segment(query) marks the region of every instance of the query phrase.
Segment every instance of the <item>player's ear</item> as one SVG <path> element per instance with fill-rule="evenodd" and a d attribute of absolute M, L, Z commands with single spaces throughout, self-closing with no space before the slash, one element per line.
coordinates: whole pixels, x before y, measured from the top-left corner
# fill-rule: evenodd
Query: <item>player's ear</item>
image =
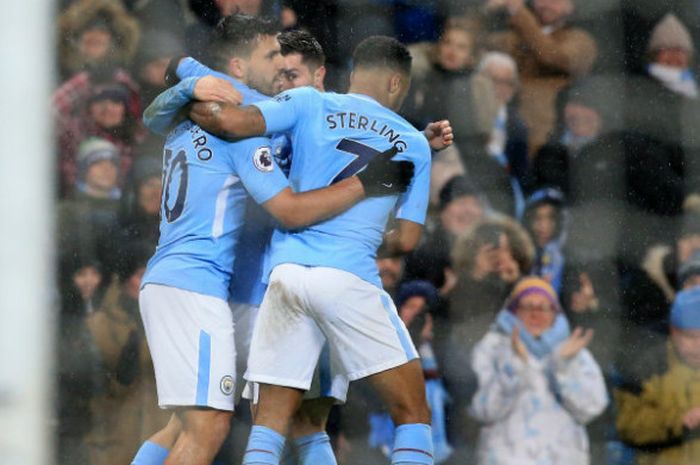
<path fill-rule="evenodd" d="M 324 89 L 324 79 L 325 81 L 326 70 L 325 66 L 321 66 L 314 72 L 313 79 L 313 83 L 315 88 L 322 90 Z"/>
<path fill-rule="evenodd" d="M 238 57 L 232 57 L 228 63 L 227 69 L 227 73 L 231 76 L 239 80 L 245 77 L 247 67 L 247 63 L 242 59 Z"/>
<path fill-rule="evenodd" d="M 402 91 L 403 82 L 402 84 L 403 78 L 400 73 L 394 73 L 390 76 L 389 83 L 389 93 L 393 95 Z"/>

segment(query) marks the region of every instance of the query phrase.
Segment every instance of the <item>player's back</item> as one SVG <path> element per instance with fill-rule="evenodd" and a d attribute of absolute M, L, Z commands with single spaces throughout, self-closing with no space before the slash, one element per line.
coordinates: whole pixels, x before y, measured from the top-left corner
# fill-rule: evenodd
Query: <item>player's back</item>
<path fill-rule="evenodd" d="M 256 160 L 249 155 L 268 145 L 267 138 L 255 138 L 233 143 L 226 142 L 206 132 L 190 121 L 185 121 L 170 133 L 165 144 L 163 162 L 163 192 L 161 210 L 160 239 L 154 255 L 149 262 L 142 284 L 154 283 L 161 284 L 227 299 L 229 283 L 234 263 L 234 251 L 244 219 L 247 193 L 244 187 L 245 169 L 241 169 L 242 160 L 252 163 Z"/>
<path fill-rule="evenodd" d="M 278 95 L 278 104 L 294 104 L 302 117 L 298 118 L 290 132 L 294 157 L 288 181 L 296 191 L 306 191 L 324 187 L 356 174 L 376 155 L 394 146 L 400 151 L 395 159 L 408 159 L 415 163 L 415 177 L 407 193 L 401 196 L 389 196 L 365 199 L 349 210 L 331 219 L 299 231 L 276 231 L 272 241 L 271 266 L 283 263 L 295 263 L 313 266 L 325 266 L 343 269 L 379 286 L 380 284 L 374 258 L 390 214 L 398 207 L 397 217 L 423 224 L 428 200 L 430 149 L 424 136 L 398 115 L 368 96 L 357 94 L 321 93 L 310 88 L 300 88 Z M 263 111 L 267 122 L 268 114 Z"/>

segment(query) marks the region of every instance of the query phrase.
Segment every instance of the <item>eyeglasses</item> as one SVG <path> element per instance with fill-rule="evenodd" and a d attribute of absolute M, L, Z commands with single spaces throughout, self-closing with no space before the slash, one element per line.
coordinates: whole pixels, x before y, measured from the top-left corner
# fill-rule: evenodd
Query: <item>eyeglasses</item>
<path fill-rule="evenodd" d="M 550 304 L 541 304 L 537 305 L 533 304 L 520 304 L 517 306 L 517 310 L 529 313 L 539 312 L 542 313 L 555 313 L 554 307 Z"/>

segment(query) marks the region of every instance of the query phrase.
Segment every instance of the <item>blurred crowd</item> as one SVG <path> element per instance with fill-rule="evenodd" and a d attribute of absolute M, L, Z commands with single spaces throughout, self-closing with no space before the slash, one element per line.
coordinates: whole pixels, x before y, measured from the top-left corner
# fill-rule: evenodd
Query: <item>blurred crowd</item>
<path fill-rule="evenodd" d="M 455 135 L 455 145 L 433 154 L 430 215 L 419 248 L 407 256 L 391 255 L 382 247 L 376 257 L 385 290 L 390 293 L 421 354 L 432 413 L 436 462 L 448 464 L 700 464 L 700 130 L 700 105 L 695 44 L 700 36 L 700 3 L 688 0 L 630 0 L 586 2 L 578 0 L 62 0 L 57 15 L 57 84 L 52 99 L 55 132 L 59 317 L 56 426 L 59 464 L 104 465 L 128 463 L 141 442 L 167 421 L 168 413 L 158 409 L 152 367 L 138 309 L 140 279 L 157 242 L 162 188 L 162 140 L 144 129 L 140 113 L 165 86 L 162 77 L 171 57 L 183 54 L 206 60 L 209 33 L 222 17 L 236 12 L 276 16 L 286 29 L 306 29 L 318 39 L 326 52 L 326 89 L 345 91 L 353 46 L 371 34 L 391 35 L 409 44 L 414 59 L 412 88 L 400 113 L 420 130 L 432 121 L 450 119 Z M 364 383 L 352 386 L 347 404 L 334 410 L 330 428 L 339 464 L 386 463 L 392 442 L 391 420 Z M 239 440 L 231 438 L 231 463 L 240 452 Z M 247 414 L 241 407 L 237 429 L 244 430 Z"/>

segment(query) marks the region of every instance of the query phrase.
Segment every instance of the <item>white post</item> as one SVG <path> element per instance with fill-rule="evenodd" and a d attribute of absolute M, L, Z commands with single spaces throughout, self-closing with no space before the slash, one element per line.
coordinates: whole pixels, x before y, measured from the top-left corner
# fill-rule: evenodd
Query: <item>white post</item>
<path fill-rule="evenodd" d="M 47 465 L 52 463 L 50 424 L 53 414 L 53 403 L 50 398 L 54 381 L 51 374 L 54 310 L 50 297 L 53 292 L 53 187 L 54 153 L 51 142 L 49 99 L 54 80 L 53 72 L 55 19 L 52 0 L 4 1 L 0 14 L 0 465 Z"/>

